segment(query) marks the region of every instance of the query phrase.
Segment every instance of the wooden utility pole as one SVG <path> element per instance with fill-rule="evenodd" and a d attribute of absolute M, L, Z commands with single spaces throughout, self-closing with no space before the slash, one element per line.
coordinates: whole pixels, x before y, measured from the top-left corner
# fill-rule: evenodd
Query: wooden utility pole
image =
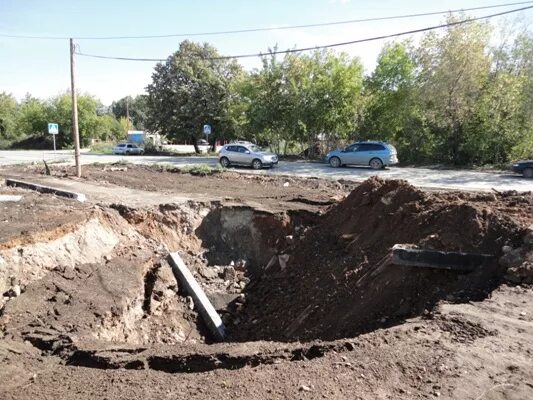
<path fill-rule="evenodd" d="M 71 80 L 72 109 L 72 132 L 74 145 L 75 155 L 76 173 L 77 177 L 81 177 L 80 150 L 79 136 L 78 119 L 77 98 L 75 82 L 75 61 L 74 56 L 75 50 L 75 46 L 72 38 L 70 38 L 70 58 Z"/>

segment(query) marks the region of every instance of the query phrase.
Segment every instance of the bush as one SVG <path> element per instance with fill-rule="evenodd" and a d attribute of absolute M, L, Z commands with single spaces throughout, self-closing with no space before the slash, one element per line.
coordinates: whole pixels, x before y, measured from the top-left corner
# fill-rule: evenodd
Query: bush
<path fill-rule="evenodd" d="M 0 150 L 5 150 L 11 148 L 12 143 L 11 141 L 6 139 L 1 139 L 0 137 Z"/>
<path fill-rule="evenodd" d="M 106 154 L 112 154 L 112 150 L 114 146 L 114 144 L 106 142 L 101 142 L 103 143 L 97 143 L 93 145 L 90 147 L 90 151 L 93 153 Z"/>
<path fill-rule="evenodd" d="M 39 136 L 29 136 L 12 143 L 10 148 L 15 149 L 40 150 L 53 150 L 53 140 L 52 135 L 41 135 Z M 62 148 L 56 141 L 57 149 Z"/>
<path fill-rule="evenodd" d="M 219 165 L 213 167 L 206 164 L 200 164 L 198 165 L 192 165 L 179 168 L 181 172 L 189 173 L 196 176 L 206 176 L 215 174 L 223 172 L 225 170 Z"/>

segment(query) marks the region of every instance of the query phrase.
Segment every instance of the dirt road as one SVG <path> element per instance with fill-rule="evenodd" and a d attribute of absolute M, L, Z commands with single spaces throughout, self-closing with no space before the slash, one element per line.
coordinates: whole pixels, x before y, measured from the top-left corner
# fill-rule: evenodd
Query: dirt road
<path fill-rule="evenodd" d="M 201 177 L 166 168 L 142 166 L 86 166 L 84 179 L 73 178 L 71 168 L 52 165 L 52 178 L 41 175 L 41 168 L 4 168 L 0 173 L 86 193 L 85 203 L 19 189 L 0 187 L 0 194 L 22 195 L 22 201 L 0 203 L 0 358 L 0 398 L 5 399 L 279 399 L 428 399 L 513 400 L 533 398 L 533 227 L 533 195 L 517 193 L 422 192 L 403 181 L 368 180 L 363 183 L 223 173 Z M 486 253 L 495 257 L 469 274 L 390 265 L 386 256 L 394 243 L 406 243 L 428 249 Z M 168 262 L 168 253 L 178 251 L 224 320 L 228 334 L 225 343 L 215 343 L 191 299 L 174 276 Z"/>

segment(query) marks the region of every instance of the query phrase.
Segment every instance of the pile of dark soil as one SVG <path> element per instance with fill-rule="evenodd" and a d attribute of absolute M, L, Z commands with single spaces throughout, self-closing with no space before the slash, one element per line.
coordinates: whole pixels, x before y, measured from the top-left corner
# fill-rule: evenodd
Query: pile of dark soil
<path fill-rule="evenodd" d="M 381 327 L 398 323 L 407 317 L 418 315 L 432 309 L 441 298 L 458 302 L 484 298 L 498 285 L 504 272 L 495 262 L 468 274 L 439 270 L 391 265 L 387 257 L 392 246 L 396 244 L 411 244 L 430 249 L 482 253 L 500 256 L 502 245 L 519 243 L 523 232 L 522 225 L 502 213 L 488 201 L 478 202 L 475 197 L 423 192 L 402 181 L 383 180 L 372 178 L 359 185 L 345 200 L 330 208 L 322 217 L 317 225 L 309 229 L 285 252 L 291 256 L 286 267 L 278 265 L 265 271 L 262 277 L 249 287 L 246 295 L 247 303 L 241 323 L 232 329 L 233 340 L 293 340 L 332 339 L 352 336 Z"/>

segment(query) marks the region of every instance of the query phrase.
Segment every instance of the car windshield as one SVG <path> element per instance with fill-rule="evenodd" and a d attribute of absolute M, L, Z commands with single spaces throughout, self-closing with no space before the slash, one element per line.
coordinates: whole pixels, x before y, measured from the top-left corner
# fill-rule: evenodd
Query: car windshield
<path fill-rule="evenodd" d="M 264 149 L 256 145 L 251 145 L 247 147 L 253 152 L 259 152 L 264 151 Z"/>

